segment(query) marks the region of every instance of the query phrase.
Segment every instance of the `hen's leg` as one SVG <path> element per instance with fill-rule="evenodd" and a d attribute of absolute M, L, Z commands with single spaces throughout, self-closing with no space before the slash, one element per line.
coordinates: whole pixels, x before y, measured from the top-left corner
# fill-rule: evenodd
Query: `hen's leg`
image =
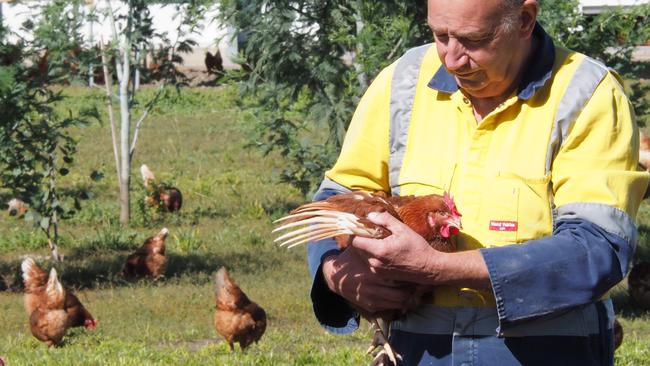
<path fill-rule="evenodd" d="M 403 359 L 400 355 L 394 352 L 388 341 L 389 323 L 382 319 L 376 318 L 372 318 L 372 323 L 375 329 L 375 331 L 372 342 L 366 353 L 370 354 L 379 347 L 383 348 L 375 355 L 375 357 L 370 365 L 371 366 L 386 366 L 397 365 L 397 361 Z"/>

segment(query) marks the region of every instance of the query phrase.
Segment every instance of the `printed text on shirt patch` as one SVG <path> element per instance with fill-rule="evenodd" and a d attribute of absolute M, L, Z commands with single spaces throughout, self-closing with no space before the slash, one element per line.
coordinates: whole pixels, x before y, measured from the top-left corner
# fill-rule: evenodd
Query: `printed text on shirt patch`
<path fill-rule="evenodd" d="M 490 223 L 489 229 L 492 231 L 517 231 L 518 225 L 517 221 L 507 221 L 495 220 L 491 220 Z"/>

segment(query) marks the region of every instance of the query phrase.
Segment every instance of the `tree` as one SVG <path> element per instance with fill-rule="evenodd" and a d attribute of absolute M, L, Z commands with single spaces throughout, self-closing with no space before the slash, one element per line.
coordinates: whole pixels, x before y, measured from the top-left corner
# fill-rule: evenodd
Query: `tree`
<path fill-rule="evenodd" d="M 352 1 L 324 0 L 222 0 L 219 6 L 221 23 L 231 25 L 247 40 L 241 57 L 253 69 L 242 91 L 242 106 L 251 109 L 256 119 L 257 133 L 251 140 L 266 154 L 276 151 L 287 158 L 288 164 L 280 174 L 282 180 L 289 182 L 306 194 L 314 189 L 336 157 L 355 106 L 369 83 L 381 69 L 403 54 L 406 49 L 433 41 L 426 22 L 426 2 L 394 0 Z M 641 15 L 648 13 L 648 6 L 604 14 L 593 20 L 579 12 L 578 1 L 542 0 L 541 21 L 549 32 L 570 48 L 601 59 L 629 77 L 638 71 L 638 66 L 630 62 L 629 55 L 635 42 L 648 32 Z M 638 115 L 647 114 L 648 110 L 639 84 L 632 82 L 630 90 Z"/>
<path fill-rule="evenodd" d="M 243 57 L 252 68 L 252 72 L 243 90 L 244 95 L 243 104 L 252 110 L 257 119 L 257 135 L 251 139 L 266 154 L 277 151 L 290 162 L 281 174 L 282 180 L 289 182 L 306 194 L 321 180 L 325 169 L 331 165 L 341 146 L 344 134 L 355 106 L 371 80 L 381 68 L 393 61 L 410 47 L 425 43 L 432 38 L 426 24 L 426 6 L 424 1 L 345 1 L 329 0 L 325 1 L 305 0 L 301 1 L 225 0 L 219 4 L 220 24 L 229 24 L 247 36 Z"/>
<path fill-rule="evenodd" d="M 174 41 L 169 40 L 165 34 L 157 33 L 153 28 L 153 21 L 149 6 L 150 1 L 140 0 L 123 1 L 127 11 L 122 14 L 115 13 L 110 1 L 106 1 L 105 15 L 112 24 L 113 35 L 108 52 L 115 56 L 115 63 L 110 65 L 105 51 L 106 45 L 102 45 L 102 60 L 106 83 L 107 106 L 109 115 L 119 191 L 120 211 L 120 222 L 125 225 L 130 221 L 130 179 L 131 163 L 134 155 L 141 126 L 167 86 L 174 86 L 178 88 L 185 83 L 184 75 L 177 71 L 176 64 L 183 61 L 178 53 L 189 52 L 196 42 L 186 37 L 198 29 L 197 20 L 205 8 L 204 1 L 191 1 L 174 5 L 182 18 L 178 30 L 178 38 Z M 137 89 L 135 80 L 142 63 L 140 57 L 144 54 L 143 49 L 153 49 L 155 40 L 159 43 L 167 56 L 157 66 L 162 79 L 153 98 L 143 104 L 139 104 L 136 98 Z M 118 82 L 117 91 L 120 118 L 119 139 L 117 126 L 113 116 L 113 90 L 110 82 L 112 70 L 116 73 Z M 140 112 L 133 129 L 132 124 L 136 112 Z"/>
<path fill-rule="evenodd" d="M 541 2 L 540 22 L 551 35 L 559 42 L 566 47 L 596 58 L 615 70 L 626 80 L 626 89 L 634 107 L 638 123 L 644 127 L 650 119 L 650 102 L 646 97 L 650 92 L 650 84 L 644 84 L 639 79 L 650 70 L 650 64 L 646 61 L 633 60 L 632 54 L 636 46 L 644 44 L 650 37 L 650 28 L 647 24 L 647 14 L 650 14 L 650 4 L 639 5 L 628 8 L 614 8 L 595 16 L 590 16 L 579 11 L 579 5 L 577 0 L 550 0 Z"/>
<path fill-rule="evenodd" d="M 29 210 L 25 216 L 26 220 L 33 220 L 46 235 L 54 260 L 59 260 L 58 245 L 59 220 L 69 218 L 79 209 L 79 197 L 72 197 L 74 205 L 71 209 L 64 201 L 65 195 L 60 192 L 58 185 L 58 177 L 68 174 L 76 148 L 76 141 L 70 136 L 69 128 L 76 125 L 87 123 L 88 119 L 97 116 L 97 112 L 91 109 L 81 111 L 77 116 L 70 112 L 64 116 L 57 114 L 52 107 L 64 98 L 63 94 L 49 88 L 51 82 L 60 78 L 59 69 L 53 68 L 42 73 L 37 62 L 44 51 L 38 48 L 38 44 L 22 40 L 16 43 L 10 43 L 7 39 L 8 31 L 0 25 L 0 187 L 8 190 L 12 196 L 29 204 Z M 32 59 L 31 64 L 23 61 L 27 59 Z"/>

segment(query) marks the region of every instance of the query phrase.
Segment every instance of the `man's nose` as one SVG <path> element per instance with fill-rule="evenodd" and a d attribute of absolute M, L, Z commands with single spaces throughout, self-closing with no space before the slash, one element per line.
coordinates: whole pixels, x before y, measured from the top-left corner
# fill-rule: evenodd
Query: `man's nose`
<path fill-rule="evenodd" d="M 455 39 L 451 38 L 447 44 L 447 51 L 445 57 L 445 65 L 448 70 L 453 71 L 461 69 L 466 65 L 469 59 L 462 44 Z"/>

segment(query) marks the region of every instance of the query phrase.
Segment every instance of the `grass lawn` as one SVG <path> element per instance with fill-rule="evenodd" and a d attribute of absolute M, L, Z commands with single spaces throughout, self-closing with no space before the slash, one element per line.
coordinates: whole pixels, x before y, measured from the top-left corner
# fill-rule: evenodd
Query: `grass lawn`
<path fill-rule="evenodd" d="M 143 214 L 134 202 L 132 225 L 122 230 L 116 221 L 119 214 L 114 164 L 108 123 L 95 124 L 73 131 L 80 143 L 75 165 L 63 182 L 66 189 L 90 192 L 90 198 L 82 202 L 83 208 L 73 219 L 62 224 L 60 249 L 66 259 L 57 268 L 65 285 L 76 289 L 80 299 L 99 321 L 98 329 L 92 333 L 78 328 L 68 332 L 62 347 L 50 349 L 31 336 L 23 307 L 19 267 L 23 256 L 32 255 L 48 270 L 51 265 L 44 237 L 31 224 L 0 213 L 0 355 L 11 365 L 365 365 L 371 360 L 363 354 L 372 334 L 366 326 L 351 336 L 336 336 L 326 333 L 314 319 L 308 297 L 310 283 L 304 259 L 304 248 L 279 249 L 272 242 L 272 221 L 304 200 L 296 190 L 275 180 L 274 172 L 282 167 L 282 159 L 276 156 L 261 157 L 255 147 L 246 147 L 255 116 L 234 107 L 235 92 L 228 88 L 187 89 L 180 97 L 169 93 L 143 126 L 133 164 L 133 201 L 142 198 L 138 167 L 145 162 L 159 177 L 174 183 L 184 193 L 184 203 L 180 214 L 171 216 Z M 216 335 L 212 323 L 214 308 L 213 274 L 224 264 L 245 292 L 266 309 L 269 318 L 266 335 L 245 353 L 229 351 L 228 346 Z M 624 282 L 614 289 L 614 299 L 625 330 L 625 341 L 615 356 L 618 365 L 642 365 L 650 358 L 650 318 L 629 303 Z M 167 242 L 169 265 L 166 278 L 158 281 L 127 282 L 118 274 L 127 255 L 164 226 L 171 230 Z M 73 97 L 65 105 L 73 109 L 95 103 L 103 113 L 102 92 L 71 88 L 65 92 Z M 639 219 L 642 224 L 639 256 L 650 258 L 650 208 L 644 202 Z M 105 177 L 97 183 L 90 176 L 95 169 Z"/>

